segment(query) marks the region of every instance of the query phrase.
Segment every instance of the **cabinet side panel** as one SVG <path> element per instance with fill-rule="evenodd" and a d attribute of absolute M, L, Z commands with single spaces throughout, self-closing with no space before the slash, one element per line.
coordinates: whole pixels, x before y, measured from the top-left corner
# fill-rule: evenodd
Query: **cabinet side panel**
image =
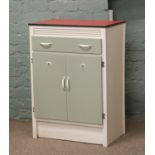
<path fill-rule="evenodd" d="M 108 144 L 109 144 L 124 133 L 124 121 L 125 117 L 124 112 L 124 73 L 124 47 L 124 32 L 125 24 L 122 24 L 117 26 L 111 27 L 106 29 L 106 48 L 107 46 L 106 56 L 107 62 L 106 60 L 106 65 L 107 85 L 107 124 L 108 136 Z"/>

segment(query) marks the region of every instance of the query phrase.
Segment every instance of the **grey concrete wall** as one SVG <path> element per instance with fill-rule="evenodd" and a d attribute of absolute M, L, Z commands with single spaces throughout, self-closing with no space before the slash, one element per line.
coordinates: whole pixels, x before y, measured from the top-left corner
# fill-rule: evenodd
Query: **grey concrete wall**
<path fill-rule="evenodd" d="M 56 18 L 84 19 L 106 19 L 107 17 L 104 10 L 108 7 L 104 0 L 10 0 L 10 63 L 9 67 L 10 73 L 10 118 L 19 119 L 27 119 L 31 118 L 31 97 L 30 80 L 29 51 L 28 32 L 28 28 L 27 23 L 43 19 Z M 127 0 L 110 0 L 110 7 L 115 10 L 116 14 L 116 19 L 123 19 L 127 20 L 127 41 L 126 46 L 127 50 L 126 57 L 126 70 L 127 68 L 126 77 L 126 110 L 127 114 L 135 115 L 144 113 L 144 6 L 143 1 L 137 0 L 129 3 Z"/>
<path fill-rule="evenodd" d="M 109 8 L 111 8 L 115 11 L 114 17 L 115 19 L 119 19 L 126 20 L 127 22 L 126 43 L 126 114 L 129 115 L 139 116 L 143 117 L 145 112 L 145 59 L 145 8 L 145 0 L 131 0 L 133 1 L 127 0 L 110 0 L 109 3 Z"/>

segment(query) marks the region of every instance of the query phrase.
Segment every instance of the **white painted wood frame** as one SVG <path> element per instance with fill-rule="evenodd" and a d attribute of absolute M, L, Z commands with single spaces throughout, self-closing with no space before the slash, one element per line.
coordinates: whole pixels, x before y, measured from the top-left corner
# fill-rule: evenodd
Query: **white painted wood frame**
<path fill-rule="evenodd" d="M 59 139 L 89 143 L 101 144 L 106 147 L 118 138 L 125 133 L 125 109 L 124 84 L 125 68 L 124 70 L 125 62 L 125 24 L 118 25 L 106 28 L 82 28 L 70 27 L 34 26 L 29 26 L 30 40 L 30 58 L 32 58 L 32 52 L 33 54 L 31 36 L 46 36 L 57 37 L 96 38 L 102 38 L 102 61 L 104 62 L 104 66 L 102 70 L 102 88 L 103 94 L 102 98 L 103 104 L 103 113 L 105 114 L 105 118 L 103 118 L 103 125 L 98 125 L 86 124 L 70 122 L 50 120 L 40 119 L 36 119 L 33 109 L 34 105 L 33 82 L 33 68 L 30 60 L 31 68 L 31 76 L 32 114 L 32 118 L 33 138 L 42 137 Z"/>

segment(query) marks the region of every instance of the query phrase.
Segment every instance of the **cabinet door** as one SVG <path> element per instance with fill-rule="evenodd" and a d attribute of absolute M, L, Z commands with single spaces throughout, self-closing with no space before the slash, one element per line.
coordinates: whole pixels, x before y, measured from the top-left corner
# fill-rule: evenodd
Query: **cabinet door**
<path fill-rule="evenodd" d="M 101 93 L 102 95 L 101 86 L 101 57 L 99 56 L 78 55 L 77 55 L 72 55 L 67 57 L 67 69 L 68 81 L 67 81 L 69 89 L 67 95 L 68 115 L 68 120 L 71 121 L 85 123 L 102 124 L 102 106 Z"/>
<path fill-rule="evenodd" d="M 56 119 L 61 120 L 67 120 L 66 101 L 66 91 L 64 91 L 63 87 L 64 83 L 63 78 L 65 75 L 65 65 L 66 63 L 65 56 L 59 54 L 43 53 L 34 53 L 33 56 L 33 78 L 34 96 L 35 114 L 36 118 Z"/>

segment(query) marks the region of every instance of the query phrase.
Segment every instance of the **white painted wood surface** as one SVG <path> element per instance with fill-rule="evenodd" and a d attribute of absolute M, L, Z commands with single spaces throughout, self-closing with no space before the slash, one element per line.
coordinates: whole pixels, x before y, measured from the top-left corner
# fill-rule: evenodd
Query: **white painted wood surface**
<path fill-rule="evenodd" d="M 103 119 L 103 126 L 97 126 L 90 124 L 85 124 L 79 123 L 58 121 L 41 119 L 36 119 L 33 110 L 32 111 L 33 138 L 42 137 L 60 139 L 74 141 L 89 143 L 102 144 L 105 148 L 112 142 L 125 133 L 125 115 L 124 82 L 124 75 L 125 71 L 124 67 L 125 63 L 125 24 L 121 24 L 107 28 L 92 28 L 58 27 L 46 27 L 46 31 L 43 26 L 30 26 L 29 30 L 30 34 L 30 57 L 32 57 L 33 49 L 32 51 L 31 36 L 49 36 L 62 37 L 97 38 L 102 38 L 102 59 L 105 65 L 102 70 L 102 88 L 103 94 L 102 98 L 103 104 L 103 111 L 105 114 L 105 119 Z M 33 69 L 31 63 L 31 75 L 32 103 L 32 107 L 34 107 L 33 81 Z M 39 28 L 36 30 L 34 29 Z"/>
<path fill-rule="evenodd" d="M 106 69 L 106 29 L 104 28 L 105 29 L 101 29 L 102 43 L 102 60 L 104 63 L 104 67 L 102 69 L 102 98 L 103 108 L 103 112 L 105 115 L 105 119 L 103 119 L 102 134 L 103 134 L 102 139 L 103 137 L 103 141 L 102 145 L 105 147 L 109 146 L 108 145 L 107 136 L 107 131 L 108 133 L 107 128 L 107 84 Z"/>
<path fill-rule="evenodd" d="M 126 131 L 125 130 L 125 44 L 126 38 L 125 40 L 126 32 L 126 24 L 123 24 L 123 39 L 122 48 L 122 52 L 123 66 L 122 65 L 123 69 L 122 67 L 123 72 L 122 70 L 123 73 L 122 90 L 124 94 L 123 95 L 123 99 L 121 100 L 123 100 L 122 104 L 123 108 L 122 106 L 122 112 L 123 126 L 123 133 L 124 135 Z"/>
<path fill-rule="evenodd" d="M 124 133 L 124 127 L 125 119 L 124 110 L 125 112 L 124 105 L 124 63 L 125 59 L 124 48 L 124 24 L 121 24 L 121 25 L 110 27 L 106 29 L 106 74 L 107 82 L 106 80 L 107 90 L 107 138 L 108 144 L 109 144 L 119 137 Z"/>
<path fill-rule="evenodd" d="M 31 61 L 32 63 L 32 52 L 33 54 L 32 47 L 32 41 L 33 27 L 29 27 L 29 36 L 30 50 L 30 69 L 31 83 L 31 97 L 32 111 L 32 132 L 33 138 L 37 138 L 37 121 L 35 117 L 33 109 L 34 105 L 34 100 L 33 85 L 33 69 Z"/>
<path fill-rule="evenodd" d="M 52 138 L 56 139 L 60 139 L 74 141 L 89 143 L 103 144 L 102 133 L 102 127 L 90 127 L 78 125 L 72 125 L 60 123 L 56 123 L 42 122 L 38 121 L 38 137 Z"/>
<path fill-rule="evenodd" d="M 66 37 L 73 38 L 71 37 L 76 38 L 101 38 L 101 29 L 97 28 L 89 28 L 83 27 L 85 28 L 75 27 L 65 27 L 55 26 L 57 27 L 53 26 L 52 27 L 50 26 L 33 26 L 33 28 L 32 35 L 35 36 L 42 36 L 59 37 L 64 37 L 68 38 Z"/>

